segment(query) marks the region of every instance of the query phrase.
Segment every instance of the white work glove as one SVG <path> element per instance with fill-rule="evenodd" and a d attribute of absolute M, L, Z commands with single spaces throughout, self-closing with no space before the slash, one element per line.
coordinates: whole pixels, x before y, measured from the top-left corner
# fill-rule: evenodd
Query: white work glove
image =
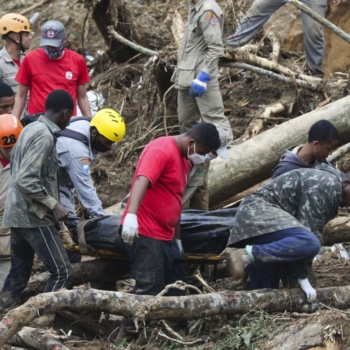
<path fill-rule="evenodd" d="M 306 295 L 308 303 L 309 301 L 309 303 L 314 302 L 317 296 L 316 290 L 312 287 L 307 277 L 306 279 L 298 279 L 298 281 L 299 285 Z"/>
<path fill-rule="evenodd" d="M 181 254 L 185 253 L 184 252 L 182 244 L 182 241 L 178 239 L 176 239 L 177 244 Z"/>
<path fill-rule="evenodd" d="M 130 244 L 131 246 L 134 240 L 135 236 L 138 237 L 138 226 L 137 215 L 131 213 L 127 213 L 124 219 L 122 231 L 122 235 L 121 235 L 124 242 Z"/>

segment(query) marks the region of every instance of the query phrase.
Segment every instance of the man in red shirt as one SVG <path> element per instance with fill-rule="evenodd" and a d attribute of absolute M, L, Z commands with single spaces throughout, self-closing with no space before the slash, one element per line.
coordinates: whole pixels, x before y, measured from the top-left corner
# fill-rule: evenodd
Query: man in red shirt
<path fill-rule="evenodd" d="M 89 101 L 87 97 L 85 84 L 90 80 L 86 64 L 84 59 L 81 55 L 63 47 L 66 40 L 66 33 L 65 28 L 61 22 L 52 20 L 45 23 L 42 29 L 42 34 L 40 44 L 41 48 L 28 53 L 22 63 L 15 79 L 19 84 L 16 100 L 13 112 L 15 116 L 20 117 L 26 102 L 28 90 L 30 90 L 28 109 L 28 114 L 33 114 L 44 112 L 45 108 L 45 102 L 49 94 L 56 89 L 62 89 L 68 91 L 75 103 L 73 115 L 76 116 L 76 101 L 81 111 L 84 116 L 91 117 L 91 113 Z"/>
<path fill-rule="evenodd" d="M 219 133 L 214 124 L 203 122 L 195 125 L 186 133 L 172 137 L 161 137 L 148 144 L 141 155 L 133 178 L 130 196 L 121 220 L 122 228 L 122 237 L 125 242 L 131 244 L 131 276 L 137 281 L 133 291 L 138 294 L 146 294 L 155 295 L 162 291 L 166 285 L 173 283 L 178 280 L 187 281 L 186 262 L 181 253 L 180 219 L 182 208 L 182 198 L 186 183 L 190 165 L 203 163 L 210 152 L 221 155 L 220 148 L 226 149 L 220 142 Z M 171 289 L 168 295 L 182 295 L 182 291 Z"/>

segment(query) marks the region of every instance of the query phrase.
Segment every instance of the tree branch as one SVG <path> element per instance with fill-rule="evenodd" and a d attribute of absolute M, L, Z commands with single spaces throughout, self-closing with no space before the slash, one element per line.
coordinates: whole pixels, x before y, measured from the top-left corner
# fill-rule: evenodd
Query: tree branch
<path fill-rule="evenodd" d="M 44 313 L 54 313 L 63 309 L 68 310 L 82 310 L 86 311 L 98 309 L 108 313 L 136 318 L 140 321 L 147 319 L 196 319 L 219 314 L 235 314 L 245 312 L 253 307 L 258 306 L 270 312 L 283 312 L 287 310 L 293 312 L 312 312 L 321 305 L 315 303 L 309 305 L 306 301 L 305 294 L 300 289 L 286 290 L 229 291 L 216 293 L 175 297 L 157 297 L 142 295 L 136 295 L 91 289 L 77 289 L 73 290 L 65 290 L 37 295 L 21 306 L 8 312 L 0 323 L 0 346 L 30 322 Z M 343 309 L 349 308 L 350 292 L 350 286 L 326 288 L 317 290 L 318 301 L 328 306 Z"/>
<path fill-rule="evenodd" d="M 245 63 L 235 62 L 222 62 L 219 66 L 234 68 L 244 69 L 252 71 L 261 75 L 267 76 L 267 77 L 278 80 L 285 83 L 290 83 L 298 85 L 304 87 L 308 89 L 313 90 L 317 89 L 317 86 L 315 84 L 311 84 L 303 80 L 299 79 L 295 79 L 278 74 L 268 70 Z"/>
<path fill-rule="evenodd" d="M 156 51 L 154 51 L 147 48 L 141 46 L 130 41 L 119 34 L 115 31 L 113 26 L 112 25 L 107 27 L 108 31 L 108 33 L 114 37 L 117 40 L 123 44 L 130 47 L 131 48 L 136 51 L 148 56 L 152 56 L 160 54 Z"/>

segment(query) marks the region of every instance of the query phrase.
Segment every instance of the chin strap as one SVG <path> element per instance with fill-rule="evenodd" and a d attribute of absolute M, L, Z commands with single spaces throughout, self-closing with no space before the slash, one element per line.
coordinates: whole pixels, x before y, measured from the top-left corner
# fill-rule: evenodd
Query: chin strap
<path fill-rule="evenodd" d="M 19 33 L 20 37 L 20 41 L 19 43 L 14 40 L 9 36 L 6 37 L 6 39 L 14 43 L 19 46 L 22 52 L 24 53 L 25 51 L 25 49 L 22 43 L 22 32 Z"/>

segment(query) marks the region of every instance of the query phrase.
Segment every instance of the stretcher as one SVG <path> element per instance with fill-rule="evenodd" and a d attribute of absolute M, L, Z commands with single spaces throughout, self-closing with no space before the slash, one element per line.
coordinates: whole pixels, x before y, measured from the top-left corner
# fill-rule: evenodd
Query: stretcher
<path fill-rule="evenodd" d="M 129 256 L 106 250 L 101 249 L 97 249 L 92 251 L 85 252 L 81 252 L 79 245 L 75 245 L 74 247 L 69 249 L 69 250 L 79 254 L 84 255 L 104 258 L 108 259 L 112 259 L 121 261 L 125 261 L 129 260 Z M 220 255 L 210 254 L 202 254 L 188 253 L 184 253 L 184 258 L 190 263 L 204 264 L 206 265 L 222 263 L 224 261 L 224 257 Z"/>
<path fill-rule="evenodd" d="M 216 281 L 218 272 L 218 264 L 223 263 L 224 259 L 223 255 L 209 254 L 184 253 L 183 255 L 186 260 L 188 264 L 195 265 L 200 265 L 201 271 L 205 271 L 205 265 L 213 265 L 212 275 L 213 281 Z M 124 254 L 120 254 L 112 251 L 102 249 L 98 249 L 81 252 L 79 245 L 75 245 L 67 250 L 83 255 L 103 258 L 107 259 L 111 259 L 119 261 L 129 261 L 129 256 Z"/>

